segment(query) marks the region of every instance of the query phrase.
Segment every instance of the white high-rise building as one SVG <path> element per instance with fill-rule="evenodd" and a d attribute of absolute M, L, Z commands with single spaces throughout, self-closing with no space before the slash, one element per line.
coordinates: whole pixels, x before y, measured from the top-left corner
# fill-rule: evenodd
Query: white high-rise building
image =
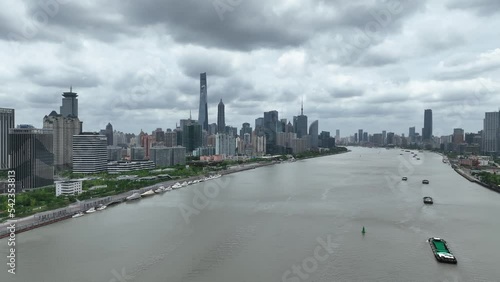
<path fill-rule="evenodd" d="M 500 111 L 498 112 L 489 112 L 485 113 L 483 132 L 482 141 L 482 149 L 483 153 L 488 154 L 494 154 L 500 152 Z"/>
<path fill-rule="evenodd" d="M 217 134 L 216 137 L 216 155 L 232 156 L 235 155 L 236 151 L 236 140 L 234 136 L 233 135 L 223 134 Z"/>
<path fill-rule="evenodd" d="M 83 133 L 82 135 L 73 135 L 73 173 L 97 173 L 106 171 L 107 157 L 107 140 L 106 136 L 95 133 Z"/>

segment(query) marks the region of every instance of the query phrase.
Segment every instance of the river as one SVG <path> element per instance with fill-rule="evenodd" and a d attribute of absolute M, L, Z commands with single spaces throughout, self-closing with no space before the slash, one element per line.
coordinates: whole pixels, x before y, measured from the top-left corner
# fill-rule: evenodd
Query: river
<path fill-rule="evenodd" d="M 218 179 L 194 185 L 131 203 L 124 203 L 100 212 L 64 221 L 16 235 L 16 275 L 7 273 L 7 239 L 0 240 L 0 249 L 4 262 L 0 268 L 0 281 L 72 282 L 89 281 L 115 282 L 182 281 L 224 282 L 317 281 L 439 281 L 443 282 L 500 281 L 500 223 L 500 195 L 460 177 L 439 155 L 430 152 L 418 153 L 421 161 L 398 149 L 371 149 L 353 147 L 349 153 L 275 165 L 224 176 Z M 437 263 L 426 240 L 430 237 L 445 238 L 458 261 L 457 265 Z M 426 206 L 422 201 L 423 196 L 433 196 L 435 204 Z M 422 185 L 422 179 L 429 179 L 430 185 Z M 401 181 L 402 176 L 407 176 L 409 181 Z M 360 234 L 364 225 L 367 234 Z"/>

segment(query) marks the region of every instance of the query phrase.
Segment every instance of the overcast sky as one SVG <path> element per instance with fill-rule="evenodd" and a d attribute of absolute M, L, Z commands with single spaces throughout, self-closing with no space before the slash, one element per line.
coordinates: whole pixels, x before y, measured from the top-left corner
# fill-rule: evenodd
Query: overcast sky
<path fill-rule="evenodd" d="M 239 128 L 243 122 L 251 123 L 265 111 L 278 110 L 280 118 L 290 119 L 300 111 L 300 100 L 304 98 L 304 112 L 309 118 L 309 123 L 319 118 L 319 131 L 334 131 L 340 128 L 342 137 L 352 134 L 360 128 L 373 134 L 385 130 L 408 134 L 408 127 L 416 126 L 418 133 L 423 126 L 424 109 L 431 108 L 434 114 L 434 135 L 451 135 L 453 127 L 462 127 L 468 132 L 481 130 L 485 111 L 498 111 L 500 104 L 500 0 L 450 0 L 436 1 L 408 0 L 324 1 L 274 0 L 148 0 L 82 1 L 60 0 L 25 1 L 9 0 L 0 11 L 0 107 L 16 108 L 16 124 L 27 123 L 41 128 L 43 117 L 61 106 L 61 94 L 72 86 L 79 96 L 79 117 L 84 123 L 84 131 L 98 131 L 110 121 L 116 130 L 137 133 L 142 129 L 148 133 L 157 128 L 173 128 L 180 118 L 198 117 L 199 87 L 199 72 L 207 72 L 208 80 L 209 123 L 216 122 L 217 103 L 222 98 L 226 106 L 226 123 Z"/>

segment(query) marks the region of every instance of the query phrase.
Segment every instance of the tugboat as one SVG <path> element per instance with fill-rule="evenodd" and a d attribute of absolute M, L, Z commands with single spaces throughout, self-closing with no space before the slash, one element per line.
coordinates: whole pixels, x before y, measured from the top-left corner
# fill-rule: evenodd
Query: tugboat
<path fill-rule="evenodd" d="M 424 205 L 425 204 L 433 204 L 433 201 L 432 197 L 429 197 L 427 196 L 423 198 Z"/>
<path fill-rule="evenodd" d="M 444 263 L 458 264 L 457 263 L 457 261 L 455 257 L 450 251 L 445 240 L 441 239 L 442 238 L 432 237 L 434 238 L 429 238 L 428 241 L 433 251 L 435 257 L 437 261 Z"/>
<path fill-rule="evenodd" d="M 403 177 L 402 180 L 403 181 L 407 181 L 408 178 L 407 177 Z"/>
<path fill-rule="evenodd" d="M 425 184 L 429 184 L 429 180 L 423 180 L 422 183 Z"/>

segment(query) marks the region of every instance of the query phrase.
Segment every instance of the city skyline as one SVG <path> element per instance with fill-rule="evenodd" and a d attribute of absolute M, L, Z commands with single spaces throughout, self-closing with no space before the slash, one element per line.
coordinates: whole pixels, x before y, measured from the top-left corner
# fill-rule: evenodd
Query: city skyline
<path fill-rule="evenodd" d="M 468 3 L 469 10 L 458 0 L 451 0 L 444 3 L 425 1 L 405 4 L 393 13 L 381 32 L 363 41 L 366 24 L 375 24 L 391 11 L 384 1 L 366 1 L 365 5 L 354 3 L 291 3 L 282 1 L 241 3 L 220 17 L 211 2 L 185 3 L 148 1 L 120 7 L 112 3 L 104 6 L 92 1 L 85 5 L 65 1 L 57 7 L 57 12 L 49 15 L 37 2 L 15 2 L 9 14 L 1 14 L 0 19 L 11 32 L 0 38 L 0 56 L 9 69 L 0 88 L 1 107 L 17 109 L 17 122 L 39 125 L 39 118 L 59 107 L 59 93 L 72 85 L 79 96 L 79 119 L 85 121 L 84 128 L 94 131 L 104 128 L 110 120 L 118 130 L 138 133 L 141 128 L 171 127 L 192 110 L 195 119 L 199 103 L 199 74 L 204 71 L 209 75 L 208 120 L 216 122 L 217 102 L 222 98 L 226 106 L 227 123 L 234 126 L 252 121 L 264 111 L 277 110 L 289 119 L 299 114 L 297 106 L 304 97 L 309 120 L 320 120 L 320 130 L 351 132 L 368 123 L 375 133 L 389 128 L 395 132 L 407 132 L 408 125 L 415 125 L 420 133 L 421 109 L 432 108 L 435 122 L 434 135 L 448 134 L 450 128 L 461 127 L 474 133 L 482 127 L 482 113 L 496 110 L 500 103 L 499 84 L 500 50 L 497 45 L 498 31 L 488 28 L 500 20 L 476 3 Z M 35 32 L 28 37 L 23 35 L 31 26 L 32 15 L 44 12 L 49 21 L 35 25 Z M 196 15 L 196 27 L 192 23 L 192 10 L 204 11 L 203 15 Z M 266 11 L 274 11 L 275 19 L 271 21 Z M 180 14 L 188 15 L 172 22 Z"/>

